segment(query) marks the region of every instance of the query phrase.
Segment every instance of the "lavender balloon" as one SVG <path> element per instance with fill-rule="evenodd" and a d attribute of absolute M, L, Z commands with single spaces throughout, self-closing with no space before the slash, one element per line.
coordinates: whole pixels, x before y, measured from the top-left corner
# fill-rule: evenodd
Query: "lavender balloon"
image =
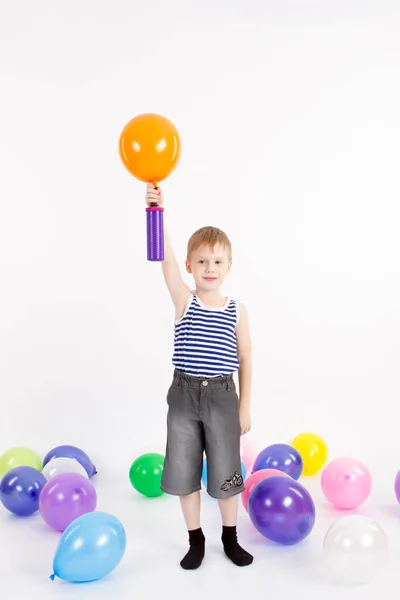
<path fill-rule="evenodd" d="M 150 261 L 164 261 L 164 230 L 163 213 L 164 209 L 156 204 L 153 204 L 146 208 L 147 222 L 147 259 Z"/>
<path fill-rule="evenodd" d="M 29 466 L 18 466 L 8 471 L 1 480 L 0 487 L 0 499 L 5 508 L 14 514 L 20 516 L 28 516 L 36 512 L 39 507 L 39 498 L 42 490 L 46 483 L 46 478 L 41 472 L 34 468 Z"/>
<path fill-rule="evenodd" d="M 75 519 L 84 514 L 95 511 L 97 499 L 96 491 L 90 481 L 85 477 L 77 473 L 62 473 L 49 480 L 42 489 L 39 499 L 39 510 L 45 522 L 51 527 L 57 531 L 64 531 Z"/>
<path fill-rule="evenodd" d="M 280 444 L 274 444 L 267 447 L 259 453 L 254 462 L 252 472 L 258 471 L 264 469 L 276 469 L 284 472 L 296 480 L 300 477 L 303 469 L 303 461 L 299 452 L 291 446 L 282 443 Z"/>
<path fill-rule="evenodd" d="M 249 516 L 256 529 L 266 538 L 283 545 L 296 544 L 305 538 L 311 531 L 315 522 L 315 508 L 314 503 L 308 491 L 298 482 L 289 478 L 276 476 L 267 478 L 256 484 L 250 495 L 249 502 Z"/>
<path fill-rule="evenodd" d="M 81 449 L 71 445 L 61 445 L 50 450 L 46 455 L 43 461 L 43 468 L 51 459 L 56 458 L 65 457 L 74 459 L 78 461 L 85 469 L 87 473 L 89 478 L 97 473 L 96 469 L 88 455 Z"/>

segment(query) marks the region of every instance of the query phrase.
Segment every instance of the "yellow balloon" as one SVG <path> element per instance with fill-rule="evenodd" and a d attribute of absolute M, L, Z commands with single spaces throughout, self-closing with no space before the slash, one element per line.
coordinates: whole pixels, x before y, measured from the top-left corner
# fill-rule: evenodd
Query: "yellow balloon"
<path fill-rule="evenodd" d="M 33 451 L 28 448 L 20 447 L 16 447 L 8 450 L 0 457 L 0 479 L 10 470 L 18 466 L 30 466 L 42 472 L 42 463 L 38 455 Z"/>
<path fill-rule="evenodd" d="M 303 462 L 303 468 L 302 475 L 307 476 L 311 476 L 317 473 L 326 464 L 328 456 L 327 446 L 322 438 L 316 434 L 309 432 L 300 434 L 294 438 L 291 444 L 301 455 Z"/>

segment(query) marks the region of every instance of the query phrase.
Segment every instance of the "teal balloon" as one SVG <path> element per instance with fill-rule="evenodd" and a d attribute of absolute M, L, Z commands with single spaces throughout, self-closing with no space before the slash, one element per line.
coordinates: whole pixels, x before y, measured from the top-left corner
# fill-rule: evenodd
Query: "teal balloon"
<path fill-rule="evenodd" d="M 119 520 L 110 514 L 101 512 L 91 512 L 80 516 L 71 523 L 63 533 L 56 550 L 53 562 L 53 575 L 49 578 L 54 579 L 55 575 L 63 580 L 75 583 L 80 583 L 94 581 L 102 578 L 114 570 L 121 560 L 125 552 L 126 546 L 126 534 L 123 526 Z"/>

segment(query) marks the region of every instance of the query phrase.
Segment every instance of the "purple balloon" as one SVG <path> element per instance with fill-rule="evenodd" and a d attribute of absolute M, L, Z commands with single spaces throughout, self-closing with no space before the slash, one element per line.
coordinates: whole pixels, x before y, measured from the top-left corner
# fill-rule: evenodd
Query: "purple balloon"
<path fill-rule="evenodd" d="M 396 475 L 394 487 L 395 491 L 396 498 L 399 503 L 400 503 L 400 470 Z"/>
<path fill-rule="evenodd" d="M 291 446 L 282 443 L 280 444 L 274 444 L 267 447 L 259 453 L 254 462 L 252 472 L 264 469 L 275 469 L 286 473 L 294 479 L 297 480 L 301 475 L 303 468 L 303 461 L 299 452 Z"/>
<path fill-rule="evenodd" d="M 84 514 L 95 511 L 97 500 L 97 494 L 91 482 L 85 477 L 77 473 L 63 473 L 52 478 L 46 483 L 41 492 L 39 500 L 39 508 L 41 515 L 46 523 L 51 527 L 57 531 L 64 531 L 75 519 Z"/>
<path fill-rule="evenodd" d="M 78 448 L 74 446 L 68 445 L 61 445 L 50 450 L 46 455 L 43 461 L 43 467 L 53 458 L 65 457 L 75 459 L 84 467 L 89 477 L 91 477 L 97 473 L 96 469 L 89 457 L 85 452 Z"/>
<path fill-rule="evenodd" d="M 249 516 L 256 529 L 265 537 L 275 542 L 285 545 L 296 544 L 305 538 L 311 531 L 315 522 L 315 508 L 314 503 L 308 491 L 298 482 L 290 478 L 273 476 L 263 480 L 254 486 L 249 499 Z"/>
<path fill-rule="evenodd" d="M 18 466 L 8 471 L 1 480 L 0 487 L 0 499 L 5 508 L 14 514 L 20 516 L 27 516 L 36 512 L 39 507 L 39 496 L 47 480 L 41 472 L 34 468 L 29 466 Z"/>

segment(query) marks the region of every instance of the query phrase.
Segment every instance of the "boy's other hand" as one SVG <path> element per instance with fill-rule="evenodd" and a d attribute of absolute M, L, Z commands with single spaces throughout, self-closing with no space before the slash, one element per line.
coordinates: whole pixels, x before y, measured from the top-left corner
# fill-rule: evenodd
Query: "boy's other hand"
<path fill-rule="evenodd" d="M 240 407 L 239 410 L 239 414 L 241 431 L 241 435 L 244 435 L 250 431 L 251 427 L 251 421 L 250 412 L 248 408 L 246 407 Z"/>

